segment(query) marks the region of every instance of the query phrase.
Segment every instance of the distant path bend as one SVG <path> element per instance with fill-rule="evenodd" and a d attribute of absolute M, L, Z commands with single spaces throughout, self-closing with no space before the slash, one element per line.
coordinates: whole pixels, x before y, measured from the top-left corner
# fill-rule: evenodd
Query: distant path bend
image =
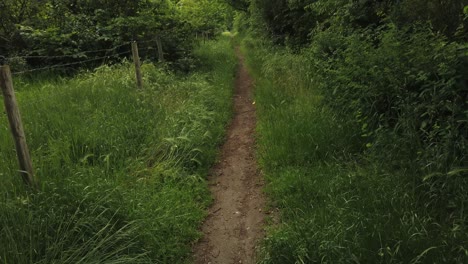
<path fill-rule="evenodd" d="M 254 263 L 257 242 L 264 236 L 263 226 L 264 222 L 264 211 L 265 200 L 262 190 L 264 183 L 258 169 L 255 154 L 255 135 L 256 120 L 255 105 L 253 99 L 253 83 L 244 63 L 244 57 L 236 47 L 239 64 L 235 86 L 234 108 L 236 112 L 228 129 L 226 141 L 222 147 L 219 162 L 212 169 L 210 175 L 210 188 L 214 197 L 214 202 L 209 211 L 209 215 L 202 227 L 204 236 L 193 248 L 195 264 L 207 264 Z"/>

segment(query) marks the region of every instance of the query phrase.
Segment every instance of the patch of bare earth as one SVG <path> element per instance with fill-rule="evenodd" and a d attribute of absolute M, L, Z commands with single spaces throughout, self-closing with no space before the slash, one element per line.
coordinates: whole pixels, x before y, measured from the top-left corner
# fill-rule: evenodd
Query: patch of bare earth
<path fill-rule="evenodd" d="M 235 114 L 227 132 L 227 139 L 221 150 L 219 161 L 212 169 L 210 175 L 210 188 L 214 197 L 214 202 L 209 211 L 209 215 L 201 228 L 205 236 L 193 247 L 195 264 L 205 264 L 254 263 L 257 242 L 264 236 L 263 226 L 264 222 L 264 211 L 265 199 L 262 192 L 264 183 L 257 166 L 255 155 L 255 137 L 256 115 L 252 92 L 253 85 L 252 80 L 244 64 L 244 58 L 237 48 L 239 64 L 235 87 L 236 87 L 234 102 Z"/>

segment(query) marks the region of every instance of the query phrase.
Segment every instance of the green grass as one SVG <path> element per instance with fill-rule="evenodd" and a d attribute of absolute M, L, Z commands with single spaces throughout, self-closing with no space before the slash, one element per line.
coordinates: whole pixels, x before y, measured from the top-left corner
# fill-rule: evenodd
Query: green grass
<path fill-rule="evenodd" d="M 14 78 L 15 86 L 36 174 L 40 181 L 42 192 L 28 195 L 18 175 L 14 149 L 5 115 L 0 115 L 0 174 L 2 181 L 0 188 L 0 262 L 5 264 L 28 263 L 186 263 L 190 252 L 190 243 L 200 237 L 198 227 L 205 216 L 205 209 L 211 200 L 205 179 L 208 169 L 214 161 L 219 143 L 223 138 L 225 126 L 231 115 L 231 96 L 236 60 L 229 39 L 211 41 L 197 48 L 198 70 L 187 76 L 176 75 L 153 64 L 143 64 L 145 89 L 138 91 L 135 87 L 133 70 L 130 63 L 112 66 L 104 66 L 92 72 L 83 73 L 71 79 L 51 78 Z"/>
<path fill-rule="evenodd" d="M 380 159 L 373 159 L 367 151 L 365 138 L 361 137 L 361 126 L 346 118 L 346 114 L 332 110 L 324 103 L 310 63 L 302 54 L 292 54 L 280 48 L 273 48 L 268 44 L 246 36 L 243 42 L 243 49 L 247 56 L 247 62 L 255 78 L 258 115 L 258 157 L 268 183 L 266 190 L 271 200 L 271 206 L 279 209 L 279 223 L 271 222 L 267 229 L 267 236 L 261 246 L 259 263 L 466 263 L 468 259 L 468 239 L 464 209 L 449 203 L 433 205 L 438 185 L 432 189 L 421 181 L 421 176 L 410 170 L 394 170 Z M 461 199 L 466 196 L 452 193 Z"/>

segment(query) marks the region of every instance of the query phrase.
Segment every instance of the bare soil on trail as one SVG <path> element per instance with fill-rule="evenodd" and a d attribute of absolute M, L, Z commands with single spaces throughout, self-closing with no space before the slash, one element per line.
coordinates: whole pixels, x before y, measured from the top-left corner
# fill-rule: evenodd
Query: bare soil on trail
<path fill-rule="evenodd" d="M 235 115 L 228 129 L 226 141 L 221 150 L 219 161 L 212 169 L 209 177 L 211 190 L 215 200 L 209 211 L 209 215 L 201 228 L 205 236 L 193 247 L 195 264 L 209 264 L 254 263 L 257 242 L 264 236 L 263 226 L 265 215 L 263 211 L 265 203 L 265 198 L 262 191 L 264 181 L 258 169 L 255 154 L 255 139 L 256 115 L 252 92 L 253 82 L 244 64 L 244 58 L 237 47 L 236 51 L 239 59 L 239 66 L 237 74 L 235 87 L 234 106 Z"/>

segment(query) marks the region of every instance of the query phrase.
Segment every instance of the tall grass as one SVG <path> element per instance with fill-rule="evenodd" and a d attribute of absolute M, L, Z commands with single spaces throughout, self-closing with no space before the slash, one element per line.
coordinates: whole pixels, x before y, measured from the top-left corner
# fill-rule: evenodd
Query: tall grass
<path fill-rule="evenodd" d="M 0 188 L 0 263 L 185 263 L 190 251 L 190 242 L 199 237 L 198 227 L 205 215 L 204 208 L 211 202 L 205 181 L 205 176 L 216 155 L 217 145 L 223 137 L 224 127 L 231 114 L 231 95 L 235 64 L 235 57 L 228 39 L 202 44 L 196 51 L 199 69 L 188 75 L 176 75 L 154 64 L 143 64 L 145 89 L 139 91 L 135 89 L 134 74 L 130 63 L 101 67 L 95 71 L 83 73 L 73 79 L 49 78 L 15 78 L 15 86 L 36 173 L 40 181 L 42 191 L 37 194 L 27 194 L 18 176 L 14 149 L 5 116 L 0 115 L 0 174 L 2 181 Z"/>
<path fill-rule="evenodd" d="M 256 80 L 256 99 L 258 112 L 259 156 L 261 165 L 268 181 L 267 191 L 272 199 L 272 206 L 279 208 L 280 218 L 278 223 L 272 222 L 268 228 L 267 236 L 262 245 L 259 263 L 466 263 L 468 259 L 468 242 L 465 209 L 454 204 L 431 206 L 432 195 L 421 182 L 421 176 L 414 170 L 393 170 L 381 159 L 372 159 L 366 149 L 367 139 L 362 136 L 362 125 L 347 117 L 349 113 L 330 108 L 323 98 L 318 76 L 306 54 L 292 54 L 285 50 L 248 36 L 243 40 L 243 48 L 250 68 Z M 465 196 L 453 193 L 461 200 Z"/>

